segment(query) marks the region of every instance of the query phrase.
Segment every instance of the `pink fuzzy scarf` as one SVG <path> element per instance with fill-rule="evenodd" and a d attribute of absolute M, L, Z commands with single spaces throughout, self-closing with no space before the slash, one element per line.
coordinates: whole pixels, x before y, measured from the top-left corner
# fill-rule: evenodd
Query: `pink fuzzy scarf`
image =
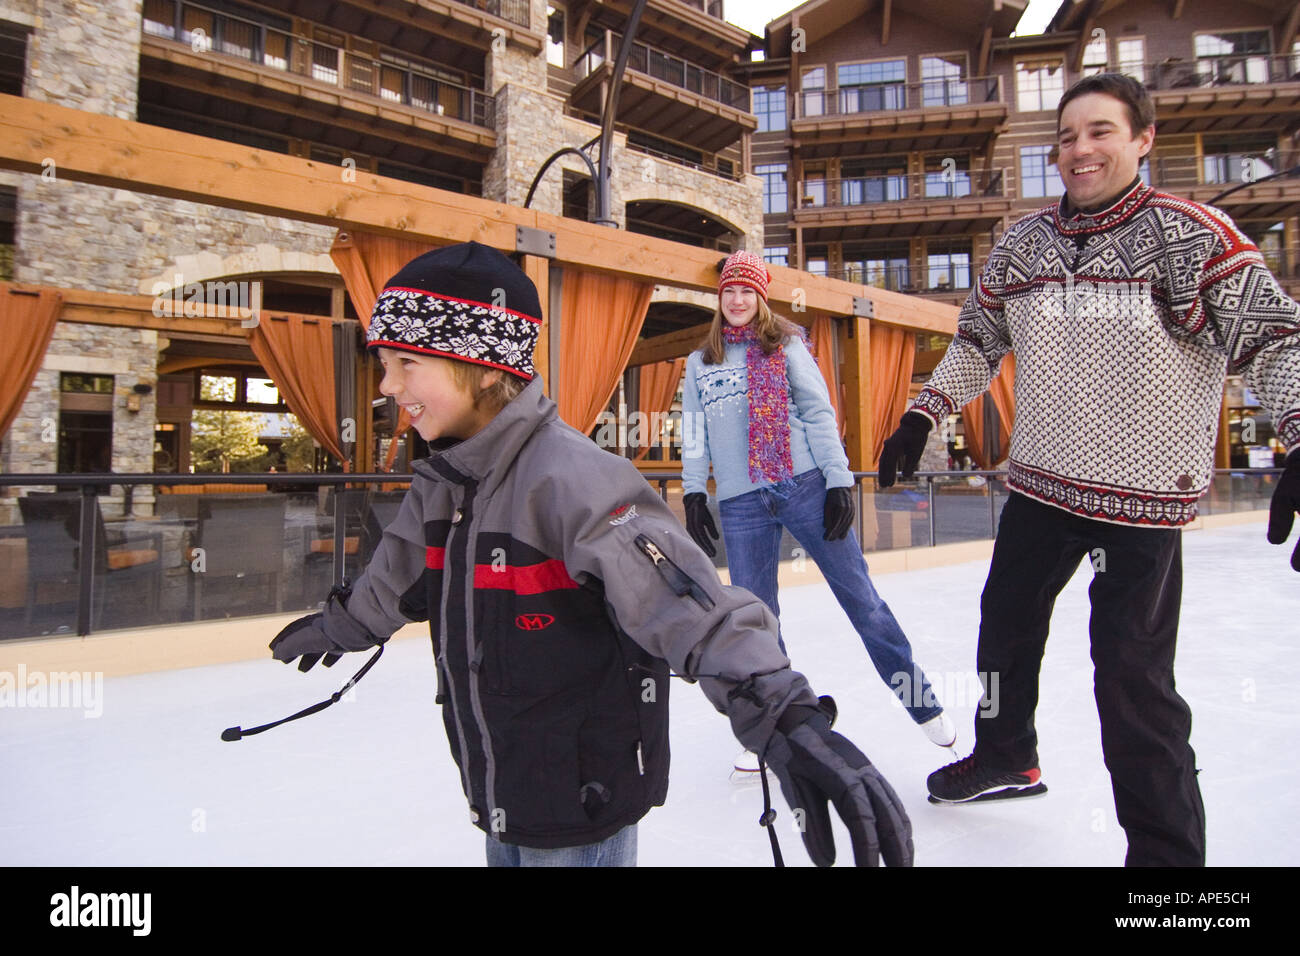
<path fill-rule="evenodd" d="M 770 354 L 765 355 L 751 323 L 741 328 L 725 325 L 722 329 L 724 341 L 731 343 L 746 343 L 747 390 L 749 405 L 749 478 L 752 483 L 775 483 L 793 477 L 788 400 L 789 394 L 783 346 L 779 346 Z"/>

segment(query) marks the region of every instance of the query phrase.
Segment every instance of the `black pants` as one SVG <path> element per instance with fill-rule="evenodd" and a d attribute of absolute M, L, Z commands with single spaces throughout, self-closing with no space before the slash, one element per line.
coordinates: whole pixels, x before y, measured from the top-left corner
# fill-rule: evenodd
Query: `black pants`
<path fill-rule="evenodd" d="M 1013 493 L 1002 512 L 989 574 L 982 597 L 978 660 L 980 674 L 997 673 L 997 685 L 986 679 L 986 693 L 995 688 L 998 703 L 976 717 L 976 752 L 981 762 L 1000 769 L 1019 770 L 1038 766 L 1034 721 L 1040 668 L 1055 599 L 1085 557 L 1092 565 L 1090 640 L 1104 757 L 1111 776 L 1118 820 L 1129 838 L 1126 865 L 1205 865 L 1204 814 L 1190 743 L 1191 711 L 1175 690 L 1173 668 L 1181 596 L 1181 530 L 1120 526 L 1081 517 Z"/>

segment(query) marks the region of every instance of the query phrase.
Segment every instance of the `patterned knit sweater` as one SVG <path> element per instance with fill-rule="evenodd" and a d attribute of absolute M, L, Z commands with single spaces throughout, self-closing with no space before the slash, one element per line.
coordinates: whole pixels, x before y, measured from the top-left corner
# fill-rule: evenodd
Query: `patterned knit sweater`
<path fill-rule="evenodd" d="M 701 350 L 688 356 L 683 386 L 683 477 L 685 493 L 705 492 L 712 462 L 718 500 L 727 499 L 768 485 L 749 481 L 749 405 L 747 389 L 746 345 L 726 343 L 723 364 L 705 365 Z M 853 483 L 824 380 L 804 342 L 791 336 L 783 344 L 789 388 L 790 438 L 794 476 L 818 467 L 822 472 L 828 487 L 850 487 Z"/>
<path fill-rule="evenodd" d="M 937 423 L 982 393 L 1008 352 L 1016 353 L 1016 416 L 1010 449 L 1008 485 L 1018 492 L 1085 517 L 1127 525 L 1180 527 L 1197 517 L 1197 501 L 1210 482 L 1225 372 L 1241 373 L 1269 411 L 1278 436 L 1289 451 L 1300 445 L 1300 306 L 1281 291 L 1254 244 L 1219 210 L 1158 192 L 1137 181 L 1117 202 L 1100 212 L 1066 214 L 1064 201 L 1021 218 L 999 241 L 959 315 L 957 336 L 912 407 Z"/>

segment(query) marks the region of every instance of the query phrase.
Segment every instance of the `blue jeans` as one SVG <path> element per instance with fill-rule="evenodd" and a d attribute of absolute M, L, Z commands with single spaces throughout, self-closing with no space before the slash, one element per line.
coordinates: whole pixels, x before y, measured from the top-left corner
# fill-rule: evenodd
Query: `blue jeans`
<path fill-rule="evenodd" d="M 582 846 L 548 849 L 530 848 L 504 843 L 488 835 L 486 853 L 488 867 L 636 867 L 637 825 L 631 824 L 603 841 Z"/>
<path fill-rule="evenodd" d="M 718 502 L 732 584 L 753 592 L 779 617 L 777 572 L 782 528 L 788 529 L 819 569 L 862 640 L 877 672 L 899 697 L 912 719 L 919 724 L 943 712 L 924 674 L 913 661 L 910 644 L 887 604 L 879 597 L 869 577 L 867 565 L 854 530 L 838 541 L 823 540 L 826 487 L 821 470 L 811 470 L 790 479 Z"/>

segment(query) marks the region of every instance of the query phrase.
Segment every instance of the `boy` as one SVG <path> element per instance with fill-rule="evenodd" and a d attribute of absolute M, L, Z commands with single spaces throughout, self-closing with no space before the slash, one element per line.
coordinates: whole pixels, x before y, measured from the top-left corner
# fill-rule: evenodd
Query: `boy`
<path fill-rule="evenodd" d="M 488 865 L 635 865 L 635 823 L 665 799 L 668 779 L 668 667 L 700 685 L 745 745 L 770 762 L 792 807 L 803 809 L 805 845 L 819 866 L 835 859 L 826 801 L 831 800 L 850 831 L 858 864 L 911 864 L 910 822 L 892 789 L 850 742 L 832 731 L 815 695 L 778 649 L 774 616 L 749 592 L 721 586 L 712 567 L 636 469 L 560 421 L 531 364 L 541 313 L 535 286 L 507 257 L 473 242 L 425 253 L 396 273 L 377 300 L 366 339 L 385 367 L 381 389 L 409 413 L 413 427 L 438 450 L 415 464 L 412 486 L 369 566 L 351 589 L 328 601 L 324 611 L 290 624 L 271 644 L 275 658 L 308 669 L 321 655 L 370 648 L 410 621 L 430 622 L 444 722 L 474 823 L 487 833 Z"/>

